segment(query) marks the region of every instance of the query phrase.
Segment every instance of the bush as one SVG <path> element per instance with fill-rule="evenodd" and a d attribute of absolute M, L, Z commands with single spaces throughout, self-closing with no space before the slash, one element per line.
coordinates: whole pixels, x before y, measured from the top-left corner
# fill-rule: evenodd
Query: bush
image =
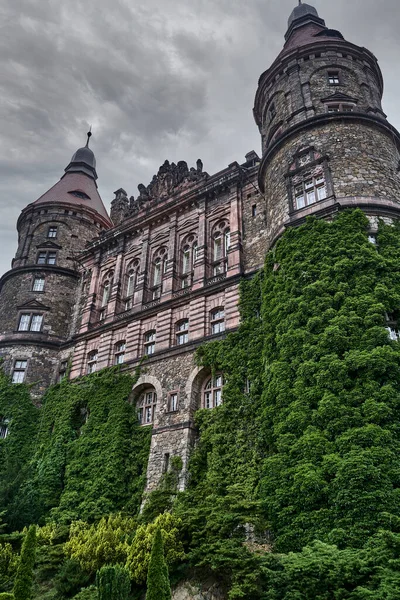
<path fill-rule="evenodd" d="M 14 600 L 14 595 L 12 593 L 4 592 L 5 593 L 0 593 L 0 600 Z"/>
<path fill-rule="evenodd" d="M 114 566 L 105 566 L 96 574 L 96 582 L 98 590 L 98 596 L 99 600 L 127 600 L 130 590 L 130 580 L 128 571 L 123 567 L 118 565 Z"/>

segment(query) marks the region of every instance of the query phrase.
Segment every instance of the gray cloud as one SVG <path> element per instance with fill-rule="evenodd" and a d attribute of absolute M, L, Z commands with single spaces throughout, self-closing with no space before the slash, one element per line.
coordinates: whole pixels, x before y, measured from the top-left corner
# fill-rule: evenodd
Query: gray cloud
<path fill-rule="evenodd" d="M 134 0 L 69 0 L 68 4 L 54 0 L 3 0 L 0 9 L 0 237 L 1 241 L 0 272 L 7 270 L 16 247 L 15 223 L 22 208 L 33 201 L 58 180 L 74 151 L 83 144 L 88 126 L 93 125 L 92 149 L 96 152 L 100 192 L 106 205 L 112 200 L 114 190 L 121 186 L 134 195 L 139 182 L 147 183 L 167 157 L 170 161 L 185 160 L 192 164 L 201 156 L 208 172 L 216 172 L 234 160 L 241 160 L 246 152 L 260 147 L 259 135 L 252 117 L 252 107 L 259 75 L 269 66 L 282 47 L 287 19 L 297 0 L 192 0 L 149 0 L 145 3 Z M 399 127 L 397 57 L 399 53 L 398 31 L 400 19 L 397 0 L 313 0 L 313 4 L 331 27 L 339 29 L 349 41 L 368 47 L 379 59 L 386 83 L 384 106 L 392 123 Z"/>

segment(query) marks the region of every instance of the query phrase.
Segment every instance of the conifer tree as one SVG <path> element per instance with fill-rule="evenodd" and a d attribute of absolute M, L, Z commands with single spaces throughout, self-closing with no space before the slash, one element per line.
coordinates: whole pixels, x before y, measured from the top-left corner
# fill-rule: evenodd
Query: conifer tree
<path fill-rule="evenodd" d="M 146 600 L 171 600 L 171 592 L 169 579 L 168 568 L 164 556 L 164 550 L 161 529 L 159 528 L 155 531 L 147 578 L 147 589 Z"/>
<path fill-rule="evenodd" d="M 13 591 L 15 600 L 30 600 L 32 596 L 33 578 L 33 570 L 35 562 L 36 546 L 36 526 L 32 525 L 29 529 L 22 544 L 20 563 L 17 572 Z"/>
<path fill-rule="evenodd" d="M 113 566 L 106 566 L 102 568 L 97 572 L 96 579 L 99 600 L 127 600 L 130 590 L 130 579 L 127 570 L 123 567 L 119 565 Z"/>

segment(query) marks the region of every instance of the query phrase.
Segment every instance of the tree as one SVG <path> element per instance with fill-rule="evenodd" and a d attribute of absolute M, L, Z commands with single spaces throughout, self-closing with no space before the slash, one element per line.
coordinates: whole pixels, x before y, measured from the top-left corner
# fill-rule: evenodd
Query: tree
<path fill-rule="evenodd" d="M 155 534 L 151 553 L 147 577 L 147 589 L 146 600 L 171 600 L 171 592 L 169 579 L 168 568 L 164 556 L 164 550 L 161 529 L 158 527 Z"/>
<path fill-rule="evenodd" d="M 98 571 L 96 577 L 96 582 L 98 590 L 98 596 L 99 600 L 127 600 L 130 590 L 130 580 L 128 571 L 119 565 L 113 566 L 105 566 Z"/>
<path fill-rule="evenodd" d="M 29 529 L 24 539 L 21 550 L 20 563 L 18 568 L 14 585 L 14 596 L 15 600 L 28 600 L 32 597 L 33 575 L 33 570 L 35 562 L 36 546 L 36 526 L 32 525 Z"/>

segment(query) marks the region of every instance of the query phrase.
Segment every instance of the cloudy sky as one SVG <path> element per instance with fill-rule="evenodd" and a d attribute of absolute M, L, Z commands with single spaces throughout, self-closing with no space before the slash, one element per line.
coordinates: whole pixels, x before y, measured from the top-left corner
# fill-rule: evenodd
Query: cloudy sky
<path fill-rule="evenodd" d="M 96 153 L 99 189 L 107 208 L 115 190 L 122 187 L 135 197 L 139 182 L 147 185 L 165 159 L 172 161 L 185 160 L 192 166 L 199 157 L 209 173 L 217 172 L 234 160 L 240 161 L 250 149 L 260 150 L 260 138 L 251 114 L 258 77 L 271 63 L 282 47 L 288 17 L 298 0 L 66 0 L 0 0 L 0 273 L 7 270 L 16 248 L 15 224 L 21 209 L 41 195 L 60 178 L 74 151 L 85 143 L 88 126 L 93 125 L 92 149 Z M 369 48 L 378 57 L 385 79 L 384 109 L 395 126 L 400 129 L 400 86 L 398 73 L 400 12 L 399 0 L 313 0 L 313 4 L 330 27 L 340 30 L 348 40 Z"/>

